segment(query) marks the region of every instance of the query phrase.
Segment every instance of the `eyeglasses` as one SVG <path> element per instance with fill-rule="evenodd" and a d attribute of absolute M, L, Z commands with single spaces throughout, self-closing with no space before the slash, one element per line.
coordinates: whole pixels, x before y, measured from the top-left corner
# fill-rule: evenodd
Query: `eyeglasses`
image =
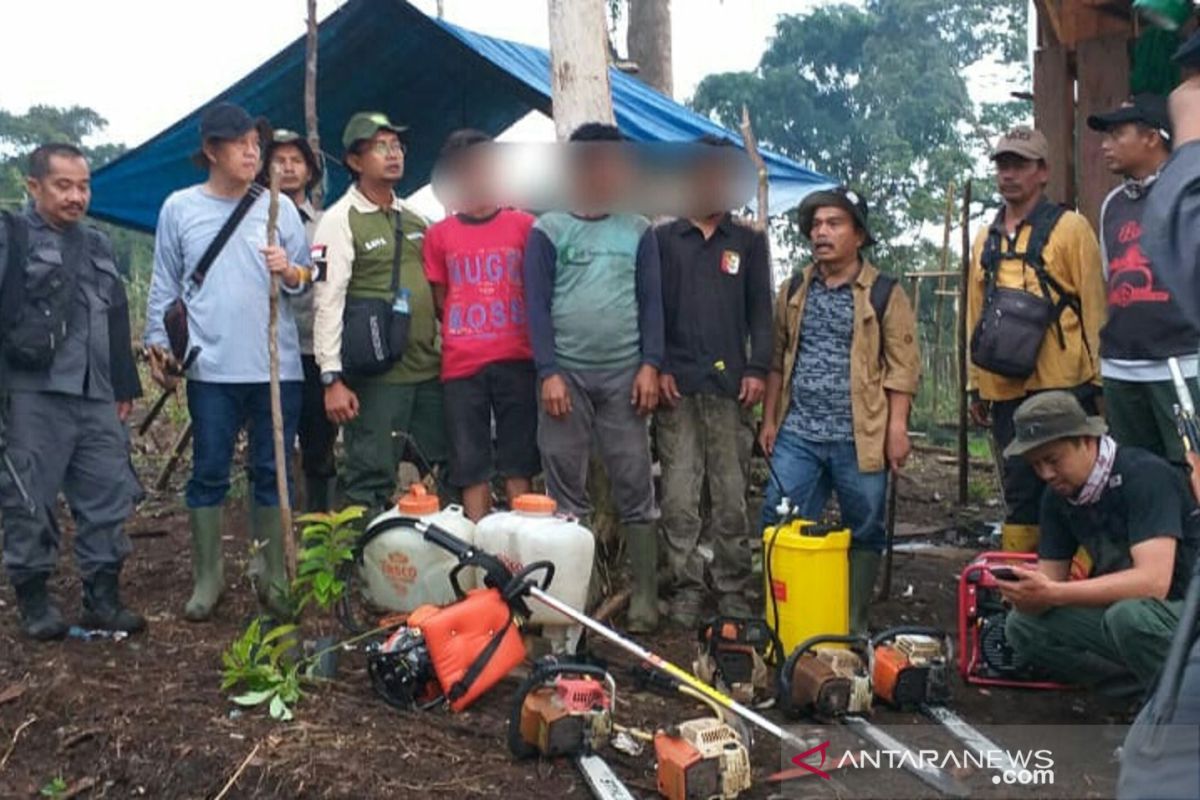
<path fill-rule="evenodd" d="M 407 147 L 403 142 L 397 141 L 393 142 L 381 141 L 376 141 L 369 148 L 378 155 L 383 156 L 394 154 L 406 155 Z"/>

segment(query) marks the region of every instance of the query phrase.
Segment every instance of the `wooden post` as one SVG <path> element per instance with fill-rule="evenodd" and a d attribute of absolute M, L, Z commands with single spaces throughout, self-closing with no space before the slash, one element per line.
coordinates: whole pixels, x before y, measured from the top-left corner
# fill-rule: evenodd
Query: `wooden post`
<path fill-rule="evenodd" d="M 960 506 L 966 505 L 968 498 L 969 461 L 968 438 L 968 376 L 967 361 L 969 357 L 967 338 L 967 314 L 972 252 L 972 244 L 970 234 L 970 210 L 972 194 L 972 180 L 969 174 L 964 183 L 962 214 L 962 248 L 959 308 L 957 323 L 959 395 L 958 400 L 958 502 Z"/>
<path fill-rule="evenodd" d="M 604 0 L 548 0 L 553 115 L 557 139 L 566 140 L 573 129 L 586 122 L 598 122 L 612 124 L 615 120 L 612 104 L 608 64 L 607 36 Z"/>
<path fill-rule="evenodd" d="M 629 0 L 626 4 L 628 12 L 628 23 L 626 41 L 628 58 L 638 65 L 637 77 L 647 84 L 668 97 L 673 96 L 672 53 L 672 37 L 670 0 Z"/>
<path fill-rule="evenodd" d="M 1048 197 L 1055 202 L 1073 205 L 1075 197 L 1074 165 L 1075 159 L 1074 119 L 1075 115 L 1074 80 L 1070 72 L 1068 49 L 1061 44 L 1042 44 L 1034 56 L 1034 107 L 1035 127 L 1047 137 L 1051 156 L 1049 163 L 1050 176 L 1046 192 Z"/>
<path fill-rule="evenodd" d="M 280 284 L 280 277 L 273 273 L 270 282 L 270 303 L 268 339 L 270 370 L 270 400 L 272 420 L 275 470 L 281 522 L 281 532 L 289 587 L 296 576 L 297 555 L 293 531 L 290 497 L 288 489 L 287 454 L 284 441 L 280 378 L 280 362 L 278 346 L 278 327 Z M 279 205 L 279 171 L 272 167 L 270 171 L 270 197 L 267 226 L 267 246 L 275 246 L 277 242 L 277 221 Z"/>
<path fill-rule="evenodd" d="M 1076 58 L 1079 77 L 1078 88 L 1079 100 L 1076 117 L 1076 126 L 1079 132 L 1078 162 L 1081 167 L 1079 174 L 1078 209 L 1089 221 L 1098 230 L 1100 211 L 1104 198 L 1121 179 L 1105 168 L 1101 149 L 1102 135 L 1087 126 L 1086 121 L 1089 115 L 1106 112 L 1127 98 L 1129 93 L 1129 60 L 1127 56 L 1127 37 L 1121 33 L 1080 42 L 1077 47 Z"/>
<path fill-rule="evenodd" d="M 752 128 L 747 108 L 743 103 L 742 112 L 742 121 L 740 127 L 745 149 L 756 170 L 757 180 L 757 208 L 755 218 L 755 227 L 760 230 L 765 231 L 767 227 L 769 215 L 769 192 L 768 171 L 757 145 L 757 140 Z"/>
<path fill-rule="evenodd" d="M 306 137 L 318 164 L 324 173 L 324 161 L 320 145 L 320 139 L 318 127 L 317 99 L 318 35 L 316 0 L 307 0 L 307 17 L 304 101 L 306 132 Z M 314 208 L 320 210 L 323 206 L 324 179 L 314 186 L 310 199 Z"/>
<path fill-rule="evenodd" d="M 932 403 L 932 416 L 935 426 L 939 421 L 939 395 L 938 388 L 941 384 L 940 376 L 943 372 L 942 345 L 942 314 L 946 285 L 946 273 L 949 269 L 950 243 L 954 209 L 955 184 L 952 179 L 947 185 L 944 218 L 944 230 L 940 269 L 942 273 L 938 278 L 934 318 L 934 344 L 931 362 L 934 384 Z"/>

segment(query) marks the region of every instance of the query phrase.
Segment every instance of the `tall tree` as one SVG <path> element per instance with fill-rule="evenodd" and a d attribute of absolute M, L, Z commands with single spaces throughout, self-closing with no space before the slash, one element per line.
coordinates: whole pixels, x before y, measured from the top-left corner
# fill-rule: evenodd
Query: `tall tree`
<path fill-rule="evenodd" d="M 673 93 L 672 48 L 672 37 L 670 0 L 628 0 L 629 12 L 626 40 L 628 58 L 638 65 L 637 77 L 669 98 Z"/>
<path fill-rule="evenodd" d="M 608 68 L 607 36 L 604 1 L 600 0 L 548 0 L 553 115 L 557 138 L 564 141 L 575 127 L 589 121 L 612 123 L 614 119 Z"/>
<path fill-rule="evenodd" d="M 980 61 L 992 61 L 1021 71 L 1025 53 L 1026 0 L 868 0 L 861 4 L 826 5 L 806 14 L 780 17 L 772 40 L 755 71 L 707 76 L 698 87 L 691 105 L 730 127 L 737 127 L 743 102 L 749 106 L 762 146 L 779 150 L 863 191 L 871 203 L 878 262 L 914 266 L 913 260 L 930 256 L 934 247 L 918 233 L 922 225 L 939 222 L 947 183 L 974 167 L 999 129 L 1029 116 L 1029 107 L 1019 104 L 982 105 L 973 103 L 963 71 Z M 791 221 L 787 233 L 794 246 L 799 238 Z"/>

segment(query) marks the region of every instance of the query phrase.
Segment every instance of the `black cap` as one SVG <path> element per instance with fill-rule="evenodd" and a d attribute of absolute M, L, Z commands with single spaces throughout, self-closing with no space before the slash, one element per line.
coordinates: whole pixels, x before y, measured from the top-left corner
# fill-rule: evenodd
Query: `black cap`
<path fill-rule="evenodd" d="M 225 102 L 220 102 L 211 106 L 204 111 L 200 123 L 200 135 L 202 140 L 216 139 L 229 140 L 238 138 L 256 127 L 256 120 L 249 115 L 245 110 L 236 104 Z"/>
<path fill-rule="evenodd" d="M 856 192 L 845 186 L 838 186 L 831 189 L 813 192 L 804 199 L 798 211 L 798 220 L 800 229 L 805 236 L 809 238 L 816 211 L 820 208 L 832 206 L 842 208 L 852 215 L 866 236 L 863 248 L 876 244 L 868 226 L 868 208 L 865 200 Z"/>
<path fill-rule="evenodd" d="M 1173 59 L 1175 63 L 1182 67 L 1200 69 L 1200 30 L 1197 30 L 1181 45 L 1173 55 Z"/>
<path fill-rule="evenodd" d="M 1171 127 L 1166 98 L 1160 95 L 1149 93 L 1139 93 L 1109 112 L 1088 116 L 1087 123 L 1092 130 L 1107 131 L 1125 123 L 1139 123 L 1159 131 L 1165 140 L 1169 141 Z"/>

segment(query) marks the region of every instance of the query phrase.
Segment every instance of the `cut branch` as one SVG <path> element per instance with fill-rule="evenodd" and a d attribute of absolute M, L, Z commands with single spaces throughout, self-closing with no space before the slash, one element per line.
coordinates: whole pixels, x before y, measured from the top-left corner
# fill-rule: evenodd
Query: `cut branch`
<path fill-rule="evenodd" d="M 742 121 L 740 127 L 746 152 L 756 169 L 757 181 L 757 208 L 755 218 L 755 226 L 760 230 L 766 230 L 768 219 L 768 197 L 769 193 L 768 172 L 763 158 L 758 148 L 757 141 L 750 120 L 747 107 L 743 104 L 742 111 Z"/>

